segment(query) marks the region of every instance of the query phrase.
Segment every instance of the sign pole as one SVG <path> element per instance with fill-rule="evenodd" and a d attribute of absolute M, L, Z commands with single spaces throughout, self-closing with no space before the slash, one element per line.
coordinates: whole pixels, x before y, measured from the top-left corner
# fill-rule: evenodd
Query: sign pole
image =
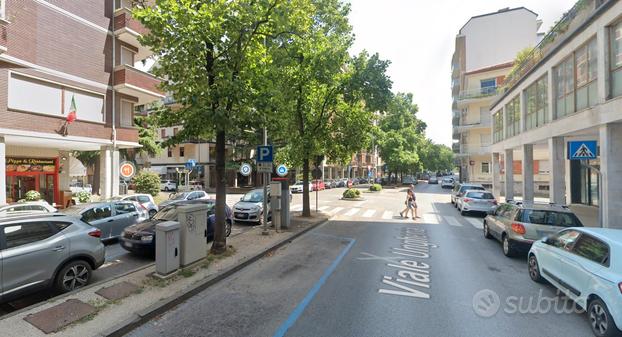
<path fill-rule="evenodd" d="M 263 210 L 262 214 L 263 218 L 263 226 L 262 235 L 267 235 L 269 234 L 268 229 L 268 223 L 267 225 L 268 220 L 267 199 L 267 193 L 268 195 L 267 188 L 267 183 L 269 175 L 268 173 L 264 173 L 263 200 Z M 264 146 L 267 146 L 267 129 L 264 125 L 263 132 L 263 140 Z"/>

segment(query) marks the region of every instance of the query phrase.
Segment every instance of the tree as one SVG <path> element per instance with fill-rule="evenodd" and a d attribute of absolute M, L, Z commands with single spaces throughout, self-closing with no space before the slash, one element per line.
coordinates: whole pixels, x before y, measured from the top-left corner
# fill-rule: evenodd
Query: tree
<path fill-rule="evenodd" d="M 99 194 L 100 186 L 100 151 L 74 151 L 73 156 L 77 159 L 88 169 L 88 168 L 92 169 L 93 173 L 92 192 L 95 194 Z"/>
<path fill-rule="evenodd" d="M 218 255 L 226 250 L 225 225 L 226 182 L 225 167 L 225 145 L 227 133 L 248 126 L 259 127 L 269 112 L 256 109 L 253 99 L 257 97 L 263 66 L 270 62 L 264 36 L 278 34 L 278 27 L 285 21 L 303 20 L 297 7 L 302 0 L 181 1 L 175 0 L 156 0 L 154 6 L 141 6 L 132 13 L 150 32 L 141 38 L 141 43 L 151 48 L 158 59 L 158 67 L 154 69 L 155 75 L 165 78 L 161 85 L 163 90 L 171 93 L 175 100 L 181 104 L 181 108 L 173 113 L 165 107 L 158 110 L 156 114 L 159 123 L 164 126 L 181 125 L 182 130 L 163 145 L 167 146 L 191 138 L 216 138 L 216 219 L 214 239 L 211 250 Z"/>
<path fill-rule="evenodd" d="M 454 165 L 453 162 L 453 151 L 448 147 L 444 145 L 440 144 L 434 144 L 431 140 L 427 139 L 424 145 L 421 150 L 422 161 L 424 169 L 434 172 L 441 171 L 447 171 L 452 169 Z"/>
<path fill-rule="evenodd" d="M 386 73 L 389 62 L 380 60 L 377 54 L 370 57 L 365 51 L 352 59 L 348 54 L 353 38 L 348 20 L 349 6 L 338 0 L 312 0 L 307 2 L 309 10 L 305 20 L 292 22 L 286 34 L 272 37 L 272 43 L 279 46 L 274 52 L 274 80 L 279 88 L 277 96 L 279 111 L 285 112 L 276 132 L 288 139 L 278 156 L 294 166 L 302 166 L 303 182 L 303 216 L 310 216 L 309 179 L 311 161 L 317 162 L 316 157 L 327 157 L 336 162 L 345 162 L 351 159 L 352 154 L 369 144 L 374 110 L 382 108 L 390 95 L 391 82 Z"/>

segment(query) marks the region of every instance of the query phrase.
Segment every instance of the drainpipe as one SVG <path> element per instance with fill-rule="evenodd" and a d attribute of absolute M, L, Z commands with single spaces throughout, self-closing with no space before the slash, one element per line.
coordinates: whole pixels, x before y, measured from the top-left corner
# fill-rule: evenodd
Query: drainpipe
<path fill-rule="evenodd" d="M 116 64 L 116 38 L 114 32 L 114 14 L 116 9 L 115 6 L 115 1 L 111 1 L 112 7 L 112 68 L 111 74 L 112 90 L 112 143 L 111 164 L 111 177 L 109 185 L 110 189 L 111 197 L 114 190 L 114 176 L 115 172 L 114 163 L 114 153 L 116 150 L 117 133 L 116 132 L 116 98 L 114 86 L 114 82 L 115 80 L 114 75 Z"/>

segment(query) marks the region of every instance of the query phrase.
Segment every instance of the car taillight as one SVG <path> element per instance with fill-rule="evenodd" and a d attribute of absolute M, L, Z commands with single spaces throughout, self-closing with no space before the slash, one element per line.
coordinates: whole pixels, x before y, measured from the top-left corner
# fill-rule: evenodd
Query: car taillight
<path fill-rule="evenodd" d="M 516 233 L 521 234 L 521 235 L 526 233 L 526 231 L 525 227 L 521 224 L 517 223 L 513 223 L 511 226 L 513 231 Z"/>
<path fill-rule="evenodd" d="M 101 234 L 102 234 L 101 230 L 97 229 L 94 230 L 89 232 L 88 235 L 93 237 L 100 238 L 101 238 Z"/>
<path fill-rule="evenodd" d="M 471 199 L 468 198 L 464 198 L 463 201 L 464 202 L 468 203 L 471 202 Z"/>

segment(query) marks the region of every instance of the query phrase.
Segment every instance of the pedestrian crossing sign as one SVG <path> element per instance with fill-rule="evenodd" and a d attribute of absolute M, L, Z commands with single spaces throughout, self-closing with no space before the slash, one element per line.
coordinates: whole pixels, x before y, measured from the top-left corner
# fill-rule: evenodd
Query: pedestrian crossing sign
<path fill-rule="evenodd" d="M 569 141 L 568 144 L 568 160 L 592 160 L 597 158 L 597 141 Z"/>

